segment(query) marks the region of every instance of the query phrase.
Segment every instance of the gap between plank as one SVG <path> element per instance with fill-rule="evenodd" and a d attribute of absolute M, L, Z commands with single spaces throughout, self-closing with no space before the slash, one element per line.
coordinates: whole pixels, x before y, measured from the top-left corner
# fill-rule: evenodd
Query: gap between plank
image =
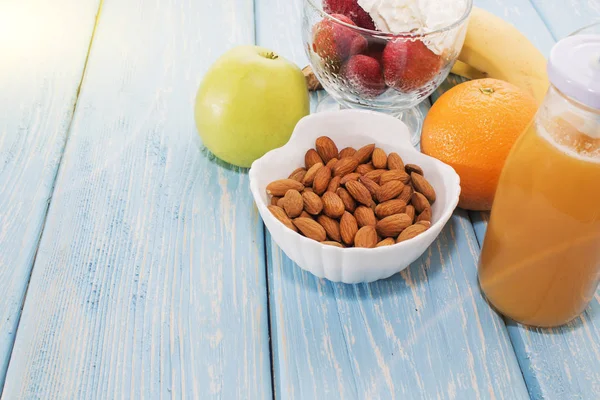
<path fill-rule="evenodd" d="M 273 350 L 272 332 L 270 298 L 269 273 L 268 243 L 268 236 L 266 227 L 261 219 L 261 223 L 263 232 L 263 249 L 265 260 L 265 283 L 266 299 L 268 334 L 269 351 L 270 373 L 270 377 L 272 392 L 272 399 L 276 400 L 274 351 Z M 258 13 L 258 7 L 257 0 L 253 0 L 253 41 L 254 45 L 258 45 L 258 31 L 256 22 Z"/>
<path fill-rule="evenodd" d="M 467 211 L 467 215 L 472 226 L 474 231 L 476 240 L 481 251 L 483 244 L 483 243 L 480 239 L 475 230 L 475 225 L 474 221 L 472 217 L 472 213 L 478 211 Z"/>
<path fill-rule="evenodd" d="M 263 222 L 261 222 L 263 230 L 263 243 L 265 258 L 265 273 L 266 295 L 267 316 L 268 330 L 269 356 L 271 376 L 272 398 L 274 400 L 276 399 L 275 376 L 275 364 L 273 346 L 272 335 L 271 312 L 271 296 L 269 282 L 269 271 L 268 244 L 268 240 L 267 230 Z"/>
<path fill-rule="evenodd" d="M 258 13 L 258 8 L 257 1 L 259 0 L 253 0 L 253 41 L 254 45 L 258 45 L 258 32 L 257 25 L 256 21 Z"/>
<path fill-rule="evenodd" d="M 15 342 L 19 333 L 20 321 L 25 304 L 31 279 L 38 253 L 42 237 L 44 232 L 57 179 L 59 175 L 62 165 L 62 159 L 65 152 L 76 111 L 79 97 L 86 72 L 92 45 L 96 32 L 104 0 L 100 0 L 98 9 L 95 17 L 93 30 L 91 35 L 81 76 L 77 89 L 70 122 L 67 128 L 62 152 L 59 157 L 57 169 L 53 179 L 51 193 L 47 200 L 47 208 L 37 242 L 37 247 L 33 258 L 25 291 L 17 318 L 17 324 L 9 352 L 10 356 L 6 369 L 4 378 L 5 378 L 3 386 L 0 389 L 0 398 L 2 398 L 4 388 L 6 384 L 6 377 L 11 364 L 13 351 Z"/>

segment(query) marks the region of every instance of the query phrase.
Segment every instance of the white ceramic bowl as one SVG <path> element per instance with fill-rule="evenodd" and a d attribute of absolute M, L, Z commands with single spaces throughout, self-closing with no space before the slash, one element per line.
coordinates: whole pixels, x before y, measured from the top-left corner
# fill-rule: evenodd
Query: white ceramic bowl
<path fill-rule="evenodd" d="M 288 143 L 284 146 L 269 152 L 253 163 L 249 173 L 251 190 L 261 216 L 273 239 L 288 257 L 304 269 L 319 277 L 338 282 L 350 283 L 369 282 L 386 278 L 404 269 L 421 256 L 437 237 L 457 206 L 460 192 L 459 177 L 451 167 L 416 150 L 410 143 L 410 134 L 405 124 L 393 117 L 376 112 L 355 110 L 315 113 L 299 121 Z M 432 207 L 432 226 L 426 231 L 413 239 L 394 245 L 371 249 L 359 248 L 340 248 L 321 244 L 287 228 L 271 214 L 268 208 L 269 201 L 265 187 L 272 181 L 285 178 L 295 169 L 304 165 L 304 153 L 315 146 L 315 139 L 321 136 L 329 136 L 340 149 L 349 146 L 357 148 L 373 142 L 388 153 L 396 151 L 406 163 L 418 164 L 422 168 L 427 179 L 435 189 L 437 198 Z"/>

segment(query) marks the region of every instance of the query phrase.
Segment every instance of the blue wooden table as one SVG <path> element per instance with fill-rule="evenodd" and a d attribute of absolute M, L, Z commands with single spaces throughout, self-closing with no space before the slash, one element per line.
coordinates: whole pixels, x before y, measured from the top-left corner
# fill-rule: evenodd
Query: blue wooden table
<path fill-rule="evenodd" d="M 476 283 L 476 262 L 486 226 L 486 215 L 457 210 L 436 243 L 408 269 L 390 279 L 366 285 L 333 284 L 301 271 L 276 247 L 265 230 L 251 198 L 246 171 L 224 165 L 202 148 L 193 121 L 193 100 L 202 75 L 219 55 L 235 45 L 256 43 L 271 48 L 303 67 L 307 64 L 300 38 L 301 0 L 0 0 L 0 384 L 3 399 L 147 398 L 298 399 L 600 399 L 600 294 L 581 317 L 561 329 L 528 329 L 496 315 L 483 300 Z M 476 0 L 476 4 L 512 22 L 547 55 L 554 42 L 581 26 L 600 19 L 600 0 Z"/>

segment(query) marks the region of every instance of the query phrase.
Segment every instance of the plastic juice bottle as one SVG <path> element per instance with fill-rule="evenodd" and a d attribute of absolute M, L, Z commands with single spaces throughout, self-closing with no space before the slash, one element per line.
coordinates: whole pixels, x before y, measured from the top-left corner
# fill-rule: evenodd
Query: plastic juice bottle
<path fill-rule="evenodd" d="M 557 43 L 551 53 L 548 70 L 551 86 L 544 101 L 531 125 L 515 144 L 507 160 L 500 179 L 480 259 L 479 272 L 480 286 L 491 305 L 503 314 L 523 324 L 545 327 L 557 326 L 566 323 L 583 312 L 593 297 L 600 280 L 600 30 L 599 25 L 589 31 L 597 30 L 598 34 L 582 31 Z"/>

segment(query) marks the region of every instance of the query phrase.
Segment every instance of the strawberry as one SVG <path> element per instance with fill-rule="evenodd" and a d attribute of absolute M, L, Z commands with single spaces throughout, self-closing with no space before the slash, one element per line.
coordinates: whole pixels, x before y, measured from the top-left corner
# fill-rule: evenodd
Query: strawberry
<path fill-rule="evenodd" d="M 386 45 L 386 40 L 369 39 L 368 46 L 367 50 L 361 53 L 368 56 L 374 58 L 382 64 L 383 51 Z"/>
<path fill-rule="evenodd" d="M 387 44 L 385 48 L 382 59 L 385 81 L 387 85 L 402 92 L 409 92 L 420 88 L 432 80 L 442 67 L 443 63 L 441 57 L 432 52 L 422 41 L 418 40 L 414 41 L 402 39 L 397 39 Z"/>
<path fill-rule="evenodd" d="M 384 81 L 380 62 L 374 58 L 364 55 L 354 55 L 345 63 L 340 72 L 342 77 L 347 81 L 350 87 L 362 96 L 369 98 L 373 98 L 378 96 L 386 90 L 386 86 Z"/>
<path fill-rule="evenodd" d="M 353 20 L 356 25 L 362 28 L 373 30 L 375 30 L 375 26 L 373 21 L 369 14 L 361 7 L 358 4 L 358 0 L 323 0 L 323 10 L 329 14 L 341 14 L 346 16 Z"/>
<path fill-rule="evenodd" d="M 359 53 L 365 50 L 367 46 L 367 40 L 358 33 L 334 20 L 325 19 L 315 25 L 313 32 L 313 49 L 325 62 L 336 70 L 340 67 L 343 62 L 351 56 Z M 347 16 L 335 14 L 331 16 L 350 25 L 356 26 Z"/>

